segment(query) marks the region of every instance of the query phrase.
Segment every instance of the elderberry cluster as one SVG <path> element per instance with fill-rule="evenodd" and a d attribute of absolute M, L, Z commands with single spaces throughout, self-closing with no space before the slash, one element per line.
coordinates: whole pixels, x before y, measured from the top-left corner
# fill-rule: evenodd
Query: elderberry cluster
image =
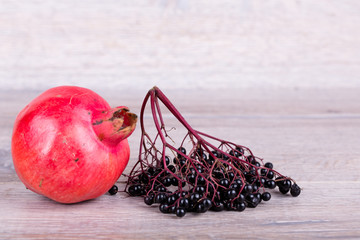
<path fill-rule="evenodd" d="M 125 191 L 131 196 L 142 196 L 146 205 L 158 204 L 160 212 L 176 214 L 177 217 L 182 217 L 188 212 L 204 213 L 209 210 L 216 211 L 243 211 L 247 208 L 255 208 L 263 201 L 271 200 L 271 193 L 267 190 L 277 188 L 283 194 L 289 193 L 296 198 L 301 192 L 300 187 L 291 179 L 280 174 L 273 169 L 273 164 L 269 162 L 265 163 L 251 154 L 248 149 L 237 145 L 232 146 L 228 145 L 226 149 L 220 147 L 210 150 L 199 145 L 188 153 L 183 146 L 179 147 L 173 159 L 164 153 L 158 154 L 145 155 L 148 159 L 139 161 L 136 169 L 130 174 Z"/>

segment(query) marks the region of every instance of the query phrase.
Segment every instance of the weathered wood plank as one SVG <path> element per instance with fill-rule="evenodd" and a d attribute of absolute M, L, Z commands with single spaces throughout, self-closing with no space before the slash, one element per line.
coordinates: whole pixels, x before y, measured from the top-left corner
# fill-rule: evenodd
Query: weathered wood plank
<path fill-rule="evenodd" d="M 325 237 L 341 239 L 346 238 L 358 238 L 360 234 L 359 226 L 360 216 L 357 209 L 360 202 L 358 193 L 353 190 L 360 188 L 359 182 L 340 182 L 300 181 L 304 190 L 301 197 L 295 198 L 278 194 L 273 194 L 273 199 L 267 203 L 263 203 L 255 209 L 247 209 L 243 212 L 224 212 L 220 213 L 210 212 L 203 214 L 188 214 L 185 218 L 179 219 L 175 216 L 160 214 L 156 207 L 149 207 L 144 204 L 141 198 L 129 198 L 123 193 L 113 196 L 105 195 L 95 200 L 73 205 L 65 205 L 59 204 L 25 190 L 20 182 L 11 182 L 0 184 L 2 215 L 1 237 L 5 239 L 10 238 L 34 238 L 38 239 L 61 238 L 84 238 L 89 237 L 98 239 L 115 237 L 128 239 L 191 238 L 197 237 L 201 239 L 270 238 L 321 238 Z"/>
<path fill-rule="evenodd" d="M 204 239 L 294 239 L 336 238 L 359 239 L 360 167 L 360 114 L 359 49 L 360 29 L 356 23 L 360 18 L 358 1 L 300 1 L 278 0 L 265 3 L 261 1 L 190 1 L 182 0 L 154 1 L 120 1 L 116 0 L 76 2 L 70 0 L 41 2 L 30 1 L 0 1 L 0 239 Z M 270 202 L 240 213 L 233 212 L 189 214 L 182 219 L 160 213 L 156 207 L 148 207 L 138 198 L 129 198 L 123 193 L 113 196 L 106 195 L 94 200 L 72 205 L 59 204 L 26 190 L 17 177 L 12 164 L 10 144 L 13 123 L 17 114 L 29 101 L 46 88 L 65 84 L 74 84 L 92 88 L 114 105 L 127 105 L 137 114 L 148 87 L 159 85 L 194 127 L 200 130 L 250 147 L 256 155 L 272 162 L 279 171 L 296 179 L 304 190 L 298 199 L 274 193 Z M 129 140 L 132 152 L 127 172 L 136 161 L 140 132 L 138 128 Z M 169 127 L 176 126 L 178 130 L 170 132 L 175 140 L 183 133 L 177 123 L 167 115 L 165 119 Z M 119 182 L 120 189 L 125 186 Z"/>
<path fill-rule="evenodd" d="M 356 23 L 360 21 L 359 10 L 359 2 L 355 0 L 341 1 L 319 0 L 315 2 L 307 0 L 276 0 L 265 3 L 258 0 L 219 1 L 213 0 L 158 0 L 138 1 L 115 0 L 76 2 L 70 0 L 39 2 L 32 0 L 15 2 L 2 0 L 0 8 L 0 84 L 7 89 L 45 89 L 58 84 L 77 84 L 93 88 L 122 89 L 126 88 L 139 89 L 148 89 L 154 84 L 173 89 L 220 89 L 252 87 L 315 87 L 319 89 L 360 86 L 358 78 L 360 57 L 359 50 L 360 29 Z"/>
<path fill-rule="evenodd" d="M 360 168 L 358 164 L 360 154 L 359 143 L 360 122 L 357 107 L 351 104 L 338 109 L 343 113 L 334 113 L 318 112 L 299 103 L 300 114 L 293 110 L 280 113 L 276 104 L 264 110 L 265 114 L 261 114 L 267 99 L 255 101 L 235 95 L 228 97 L 220 94 L 219 101 L 228 100 L 224 110 L 221 103 L 211 99 L 209 106 L 205 96 L 181 92 L 177 94 L 170 93 L 174 98 L 174 104 L 180 108 L 192 125 L 200 130 L 250 147 L 256 155 L 273 162 L 281 172 L 294 178 L 304 190 L 298 199 L 274 193 L 270 202 L 259 205 L 256 209 L 247 209 L 243 213 L 231 212 L 197 214 L 188 214 L 182 219 L 160 213 L 157 207 L 147 207 L 140 198 L 129 198 L 123 193 L 113 196 L 105 195 L 97 199 L 78 204 L 64 205 L 56 203 L 25 189 L 17 178 L 11 165 L 11 157 L 8 152 L 12 122 L 17 112 L 2 101 L 1 107 L 9 116 L 1 121 L 2 140 L 0 149 L 5 150 L 5 155 L 1 157 L 0 186 L 0 202 L 1 212 L 0 238 L 27 239 L 84 239 L 88 238 L 97 239 L 120 238 L 124 239 L 193 238 L 207 239 L 264 238 L 274 239 L 283 238 L 306 238 L 311 239 L 328 237 L 340 239 L 344 238 L 355 239 L 360 237 L 358 207 L 360 203 L 359 189 L 360 185 Z M 138 128 L 130 140 L 132 150 L 131 161 L 126 171 L 127 173 L 136 160 L 140 132 Z M 165 120 L 169 127 L 178 126 L 170 133 L 177 136 L 183 132 L 172 117 L 166 115 Z M 286 95 L 278 95 L 278 101 L 289 109 L 297 101 Z M 312 98 L 318 109 L 326 109 L 327 104 L 318 98 Z M 14 95 L 12 105 L 21 107 L 24 103 Z M 237 104 L 240 100 L 249 109 L 244 112 Z M 119 187 L 124 188 L 124 178 L 120 178 Z M 343 96 L 347 96 L 347 92 L 338 92 L 339 99 Z M 180 101 L 184 93 L 188 97 L 186 101 Z M 139 109 L 141 101 L 138 100 L 134 109 Z M 110 102 L 118 102 L 116 98 L 110 98 Z M 227 109 L 233 109 L 230 115 Z M 150 121 L 150 117 L 145 118 Z"/>

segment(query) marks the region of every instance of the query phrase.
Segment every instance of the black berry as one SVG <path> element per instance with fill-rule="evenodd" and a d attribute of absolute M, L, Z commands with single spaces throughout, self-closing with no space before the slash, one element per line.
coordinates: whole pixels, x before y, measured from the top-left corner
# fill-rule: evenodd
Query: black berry
<path fill-rule="evenodd" d="M 301 192 L 301 189 L 297 184 L 293 184 L 291 187 L 290 194 L 294 197 L 295 197 L 299 196 Z"/>
<path fill-rule="evenodd" d="M 118 191 L 118 187 L 115 185 L 114 185 L 109 189 L 108 193 L 111 195 L 115 195 Z"/>
<path fill-rule="evenodd" d="M 263 194 L 262 192 L 261 199 L 264 201 L 269 201 L 271 198 L 271 194 L 268 192 L 264 192 Z"/>
<path fill-rule="evenodd" d="M 179 217 L 184 217 L 186 213 L 186 210 L 183 208 L 180 207 L 176 209 L 176 216 Z"/>
<path fill-rule="evenodd" d="M 270 162 L 268 162 L 264 164 L 264 166 L 270 169 L 273 169 L 273 164 Z"/>

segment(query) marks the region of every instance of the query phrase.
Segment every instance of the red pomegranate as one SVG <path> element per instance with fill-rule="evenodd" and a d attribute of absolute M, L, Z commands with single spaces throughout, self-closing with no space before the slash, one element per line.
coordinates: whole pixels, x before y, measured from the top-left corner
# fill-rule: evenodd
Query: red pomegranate
<path fill-rule="evenodd" d="M 19 177 L 28 189 L 61 203 L 74 203 L 98 197 L 108 191 L 118 179 L 128 163 L 130 152 L 127 137 L 135 130 L 137 116 L 129 112 L 128 108 L 123 106 L 111 108 L 107 102 L 97 94 L 89 89 L 72 86 L 62 86 L 47 90 L 32 101 L 20 112 L 15 121 L 12 139 L 12 153 L 15 169 Z"/>

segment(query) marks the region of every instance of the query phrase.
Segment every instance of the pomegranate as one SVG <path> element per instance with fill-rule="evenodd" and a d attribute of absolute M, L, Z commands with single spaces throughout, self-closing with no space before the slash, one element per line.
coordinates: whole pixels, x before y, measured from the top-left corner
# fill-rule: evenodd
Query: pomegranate
<path fill-rule="evenodd" d="M 12 140 L 12 153 L 15 169 L 19 177 L 28 189 L 61 203 L 74 203 L 96 198 L 107 192 L 118 179 L 128 163 L 130 152 L 127 138 L 135 129 L 137 118 L 135 114 L 129 112 L 128 108 L 123 106 L 111 108 L 107 102 L 97 94 L 89 89 L 73 86 L 61 86 L 47 90 L 32 101 L 17 116 L 14 126 Z"/>

